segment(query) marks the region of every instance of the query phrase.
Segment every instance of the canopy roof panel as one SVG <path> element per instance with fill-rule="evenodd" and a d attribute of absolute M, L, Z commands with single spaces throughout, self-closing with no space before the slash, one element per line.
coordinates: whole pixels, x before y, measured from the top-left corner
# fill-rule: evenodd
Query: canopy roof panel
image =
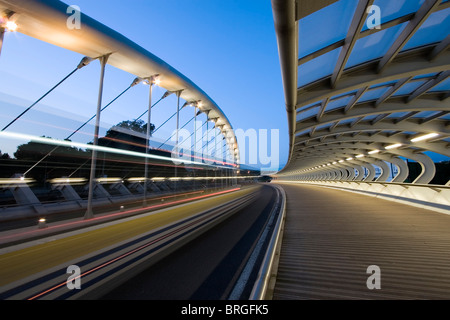
<path fill-rule="evenodd" d="M 272 0 L 286 100 L 290 133 L 290 153 L 288 163 L 277 175 L 287 177 L 299 177 L 312 170 L 337 165 L 353 167 L 356 156 L 369 162 L 381 156 L 385 160 L 401 157 L 417 160 L 420 153 L 421 164 L 426 162 L 426 153 L 434 153 L 450 157 L 449 131 L 450 59 L 449 47 L 450 39 L 450 2 L 439 0 L 341 0 L 330 3 L 326 1 Z M 314 1 L 316 10 L 305 15 L 294 15 L 289 12 L 300 5 L 306 6 Z M 377 150 L 376 156 L 369 151 Z M 416 139 L 427 135 L 426 139 Z"/>

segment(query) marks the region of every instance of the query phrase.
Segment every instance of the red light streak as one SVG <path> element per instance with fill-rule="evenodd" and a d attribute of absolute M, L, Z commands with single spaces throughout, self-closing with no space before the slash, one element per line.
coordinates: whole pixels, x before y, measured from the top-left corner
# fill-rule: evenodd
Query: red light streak
<path fill-rule="evenodd" d="M 235 191 L 240 190 L 240 188 L 233 188 L 235 189 L 226 190 L 210 194 L 204 195 L 199 196 L 191 198 L 178 200 L 161 204 L 153 205 L 143 208 L 133 209 L 125 211 L 110 214 L 99 217 L 95 217 L 91 219 L 87 220 L 82 220 L 63 224 L 55 226 L 50 226 L 45 229 L 39 229 L 31 231 L 21 233 L 17 233 L 8 236 L 0 237 L 0 241 L 19 236 L 33 235 L 35 234 L 44 233 L 45 231 L 57 229 L 66 227 L 71 226 L 87 224 L 93 221 L 97 221 L 132 213 L 148 210 L 161 208 L 173 205 L 201 199 L 213 196 L 227 193 Z M 164 197 L 157 198 L 153 200 L 161 200 L 173 197 L 179 196 L 190 195 L 188 194 L 199 193 L 197 192 L 193 192 L 189 193 L 186 193 Z"/>
<path fill-rule="evenodd" d="M 93 272 L 111 264 L 145 248 L 151 245 L 171 236 L 183 230 L 188 228 L 193 225 L 197 224 L 198 222 L 207 219 L 204 217 L 198 221 L 194 221 L 184 226 L 170 232 L 141 246 L 121 255 L 102 264 L 85 272 L 78 276 L 72 279 L 74 280 L 88 275 Z M 67 280 L 28 299 L 29 300 L 34 300 L 67 284 Z M 234 189 L 228 190 L 208 195 L 200 196 L 196 198 L 203 198 L 209 196 L 221 194 L 226 193 L 233 191 L 240 190 L 240 188 L 236 188 Z M 175 202 L 180 202 L 179 200 Z"/>

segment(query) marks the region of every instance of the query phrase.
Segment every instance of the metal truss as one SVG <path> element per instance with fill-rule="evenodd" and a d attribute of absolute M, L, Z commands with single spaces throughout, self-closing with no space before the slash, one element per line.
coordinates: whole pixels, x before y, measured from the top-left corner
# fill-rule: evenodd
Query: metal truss
<path fill-rule="evenodd" d="M 375 177 L 374 165 L 379 168 L 377 181 L 404 182 L 408 176 L 408 169 L 405 160 L 417 161 L 423 170 L 413 183 L 428 184 L 435 176 L 435 165 L 426 153 L 431 152 L 450 157 L 450 115 L 449 91 L 445 85 L 443 90 L 437 88 L 448 81 L 450 74 L 449 34 L 442 41 L 404 50 L 405 46 L 432 14 L 450 8 L 450 3 L 437 0 L 426 0 L 417 11 L 382 23 L 378 29 L 363 29 L 374 0 L 362 0 L 358 1 L 345 38 L 337 41 L 303 57 L 298 57 L 299 46 L 302 40 L 298 37 L 299 20 L 337 1 L 294 1 L 272 0 L 286 100 L 286 107 L 289 121 L 290 149 L 288 164 L 276 175 L 285 179 L 306 180 L 341 180 L 372 181 Z M 402 29 L 382 57 L 364 62 L 354 66 L 345 67 L 359 40 L 400 24 Z M 338 50 L 338 57 L 330 75 L 298 87 L 298 78 L 302 79 L 301 66 L 333 50 Z M 391 172 L 393 167 L 397 168 L 395 178 Z"/>

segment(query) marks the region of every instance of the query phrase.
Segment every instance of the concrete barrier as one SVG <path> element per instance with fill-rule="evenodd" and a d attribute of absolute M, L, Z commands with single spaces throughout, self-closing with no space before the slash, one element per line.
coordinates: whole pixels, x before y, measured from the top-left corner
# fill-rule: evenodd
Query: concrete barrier
<path fill-rule="evenodd" d="M 450 186 L 437 185 L 384 182 L 339 181 L 309 181 L 305 182 L 301 181 L 276 180 L 279 182 L 284 182 L 302 184 L 311 184 L 334 188 L 347 191 L 360 193 L 393 201 L 404 203 L 410 205 L 447 214 L 450 214 Z"/>

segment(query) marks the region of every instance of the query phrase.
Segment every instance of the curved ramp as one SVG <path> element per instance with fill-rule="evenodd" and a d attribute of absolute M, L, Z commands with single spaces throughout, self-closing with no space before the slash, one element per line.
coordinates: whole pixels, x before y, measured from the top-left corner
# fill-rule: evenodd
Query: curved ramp
<path fill-rule="evenodd" d="M 287 193 L 287 211 L 276 285 L 274 292 L 274 299 L 397 299 L 450 299 L 450 216 L 448 215 L 393 202 L 348 192 L 317 186 L 280 183 Z M 380 289 L 368 289 L 367 282 L 373 274 L 367 272 L 369 266 L 378 266 L 380 270 Z"/>

